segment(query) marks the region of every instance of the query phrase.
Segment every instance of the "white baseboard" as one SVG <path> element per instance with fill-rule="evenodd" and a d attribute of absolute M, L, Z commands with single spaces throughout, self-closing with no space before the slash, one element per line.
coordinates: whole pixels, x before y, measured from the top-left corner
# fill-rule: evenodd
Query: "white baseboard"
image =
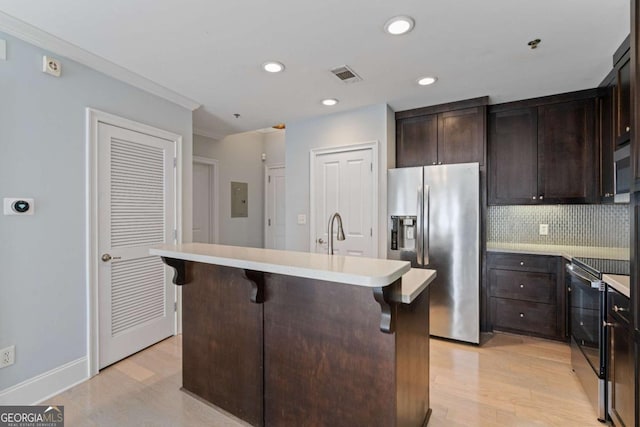
<path fill-rule="evenodd" d="M 39 403 L 64 391 L 88 379 L 88 359 L 84 357 L 58 367 L 4 390 L 0 391 L 0 405 L 31 405 Z"/>

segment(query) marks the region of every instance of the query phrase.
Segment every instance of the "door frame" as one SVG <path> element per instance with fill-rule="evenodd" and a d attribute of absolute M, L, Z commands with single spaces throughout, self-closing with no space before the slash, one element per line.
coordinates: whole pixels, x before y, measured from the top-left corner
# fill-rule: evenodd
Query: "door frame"
<path fill-rule="evenodd" d="M 332 147 L 314 148 L 310 149 L 310 160 L 309 191 L 310 197 L 309 226 L 309 253 L 316 243 L 314 237 L 316 233 L 315 226 L 315 192 L 314 188 L 315 166 L 315 161 L 318 156 L 322 155 L 331 154 L 368 149 L 372 149 L 372 177 L 373 181 L 372 188 L 372 203 L 373 207 L 372 218 L 372 246 L 374 250 L 373 258 L 378 257 L 378 223 L 379 217 L 378 212 L 379 194 L 379 173 L 378 140 L 374 140 L 364 142 Z"/>
<path fill-rule="evenodd" d="M 267 238 L 268 232 L 268 192 L 268 178 L 269 174 L 272 169 L 285 169 L 286 174 L 286 168 L 285 163 L 275 163 L 273 164 L 265 165 L 264 168 L 264 213 L 263 224 L 264 234 L 263 238 L 264 246 L 266 247 Z M 286 182 L 286 176 L 285 179 Z"/>
<path fill-rule="evenodd" d="M 200 156 L 193 156 L 192 163 L 197 163 L 209 165 L 213 168 L 213 173 L 211 178 L 210 187 L 212 191 L 212 196 L 210 206 L 210 212 L 214 212 L 214 218 L 209 217 L 210 225 L 210 235 L 209 237 L 210 243 L 218 243 L 219 237 L 219 164 L 218 160 Z"/>
<path fill-rule="evenodd" d="M 86 188 L 86 232 L 85 250 L 86 254 L 87 328 L 87 342 L 88 378 L 97 375 L 99 370 L 98 366 L 99 350 L 98 279 L 98 195 L 98 124 L 102 123 L 123 128 L 174 142 L 176 163 L 175 168 L 175 215 L 176 243 L 182 243 L 182 212 L 183 208 L 182 189 L 182 136 L 177 134 L 150 126 L 92 108 L 86 108 L 85 114 L 86 122 L 85 184 Z M 178 322 L 180 311 L 174 313 L 174 335 L 178 330 Z M 174 298 L 178 301 L 177 289 Z"/>

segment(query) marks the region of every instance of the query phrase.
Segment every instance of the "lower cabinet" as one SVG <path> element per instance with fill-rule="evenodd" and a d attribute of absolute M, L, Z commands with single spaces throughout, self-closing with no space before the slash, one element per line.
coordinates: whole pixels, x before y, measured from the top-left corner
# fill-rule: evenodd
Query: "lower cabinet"
<path fill-rule="evenodd" d="M 566 340 L 565 302 L 566 298 L 562 278 L 562 257 L 504 253 L 489 253 L 487 256 L 490 323 L 493 330 L 505 331 L 561 340 Z"/>
<path fill-rule="evenodd" d="M 630 303 L 629 299 L 610 288 L 608 294 L 608 309 L 607 320 L 609 327 L 608 370 L 607 374 L 608 394 L 608 412 L 615 425 L 621 427 L 630 427 L 635 425 L 635 386 L 634 371 L 635 367 L 634 352 L 634 338 L 629 316 L 630 310 Z"/>

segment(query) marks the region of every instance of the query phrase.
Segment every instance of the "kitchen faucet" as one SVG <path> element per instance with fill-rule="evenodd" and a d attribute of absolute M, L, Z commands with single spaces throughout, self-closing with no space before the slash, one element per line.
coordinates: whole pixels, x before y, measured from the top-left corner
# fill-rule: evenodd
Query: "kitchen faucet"
<path fill-rule="evenodd" d="M 336 217 L 338 220 L 337 241 L 344 241 L 345 239 L 341 216 L 337 213 L 332 214 L 329 220 L 328 227 L 328 254 L 333 256 L 333 224 Z"/>

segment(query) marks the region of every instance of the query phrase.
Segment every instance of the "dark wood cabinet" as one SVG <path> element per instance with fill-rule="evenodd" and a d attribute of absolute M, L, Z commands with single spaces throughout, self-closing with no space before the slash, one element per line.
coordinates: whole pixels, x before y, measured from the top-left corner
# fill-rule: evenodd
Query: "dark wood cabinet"
<path fill-rule="evenodd" d="M 549 203 L 581 203 L 596 202 L 595 189 L 597 180 L 595 130 L 595 98 L 582 100 L 545 105 L 538 107 L 538 201 Z"/>
<path fill-rule="evenodd" d="M 422 166 L 426 165 L 437 164 L 438 158 L 438 114 L 429 115 L 409 118 L 397 121 L 397 156 L 396 167 L 402 167 Z"/>
<path fill-rule="evenodd" d="M 489 204 L 525 204 L 536 203 L 538 166 L 537 161 L 537 108 L 523 108 L 491 113 L 489 119 Z"/>
<path fill-rule="evenodd" d="M 631 118 L 631 66 L 629 37 L 628 37 L 615 52 L 613 58 L 615 78 L 614 117 L 614 127 L 615 145 L 620 146 L 625 144 L 630 140 Z"/>
<path fill-rule="evenodd" d="M 488 142 L 489 166 L 489 204 L 547 204 L 570 203 L 592 203 L 597 201 L 598 165 L 597 158 L 596 115 L 597 89 L 589 90 L 491 106 L 489 110 L 489 138 Z"/>
<path fill-rule="evenodd" d="M 598 129 L 597 133 L 599 144 L 599 162 L 600 176 L 598 190 L 598 195 L 601 203 L 613 203 L 615 191 L 614 184 L 614 155 L 615 141 L 614 128 L 615 116 L 614 112 L 615 90 L 615 74 L 613 70 L 603 81 L 599 88 L 599 92 L 597 110 L 598 122 Z"/>
<path fill-rule="evenodd" d="M 616 426 L 635 426 L 634 374 L 635 370 L 634 351 L 634 340 L 629 316 L 630 310 L 630 302 L 628 298 L 609 287 L 608 297 L 608 312 L 607 317 L 609 338 L 608 351 L 608 367 L 607 378 L 609 394 L 608 411 Z"/>
<path fill-rule="evenodd" d="M 478 162 L 481 167 L 485 165 L 486 130 L 486 105 L 488 101 L 487 97 L 404 111 L 396 113 L 396 167 L 424 166 L 442 164 Z"/>
<path fill-rule="evenodd" d="M 562 278 L 562 261 L 560 257 L 524 254 L 496 253 L 492 252 L 487 255 L 490 322 L 491 329 L 562 340 L 566 340 L 566 326 L 565 291 Z"/>
<path fill-rule="evenodd" d="M 439 124 L 438 129 L 438 163 L 447 164 L 478 162 L 482 167 L 485 163 L 485 135 L 486 107 L 483 106 L 447 112 L 438 115 Z"/>

